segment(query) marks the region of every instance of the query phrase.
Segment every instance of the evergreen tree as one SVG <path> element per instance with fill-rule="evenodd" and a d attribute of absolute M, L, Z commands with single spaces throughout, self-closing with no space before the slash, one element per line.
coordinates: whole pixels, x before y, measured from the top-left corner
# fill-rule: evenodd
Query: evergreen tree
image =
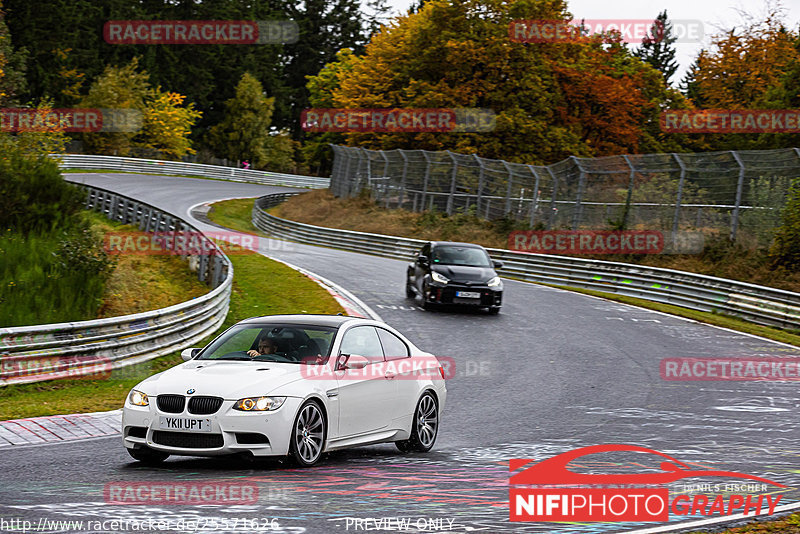
<path fill-rule="evenodd" d="M 223 121 L 210 129 L 208 136 L 208 144 L 218 156 L 233 160 L 242 161 L 247 160 L 255 167 L 263 167 L 269 158 L 270 138 L 269 132 L 274 108 L 275 99 L 266 97 L 261 83 L 249 73 L 245 73 L 237 84 L 234 97 L 225 102 L 225 112 Z"/>
<path fill-rule="evenodd" d="M 663 74 L 665 82 L 669 86 L 670 80 L 679 66 L 675 60 L 676 51 L 674 44 L 678 39 L 673 33 L 672 23 L 668 21 L 666 10 L 659 14 L 651 27 L 651 32 L 643 38 L 641 46 L 633 53 L 638 57 L 652 66 Z"/>

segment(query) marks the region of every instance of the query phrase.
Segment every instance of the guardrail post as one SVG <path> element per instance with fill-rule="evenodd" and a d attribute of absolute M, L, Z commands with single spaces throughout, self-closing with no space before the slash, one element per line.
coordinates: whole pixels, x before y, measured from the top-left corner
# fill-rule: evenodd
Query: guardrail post
<path fill-rule="evenodd" d="M 570 158 L 578 168 L 580 172 L 579 182 L 574 215 L 573 220 L 573 230 L 578 230 L 580 225 L 582 213 L 582 195 L 583 197 L 586 181 L 586 174 L 583 168 L 580 164 L 575 156 L 571 156 Z"/>
<path fill-rule="evenodd" d="M 528 165 L 528 166 L 535 178 L 534 188 L 530 214 L 529 224 L 532 228 L 534 225 L 535 217 L 538 207 L 539 195 L 539 191 L 540 177 L 538 173 L 532 165 Z"/>
<path fill-rule="evenodd" d="M 686 166 L 677 153 L 673 153 L 672 156 L 674 157 L 680 168 L 680 175 L 676 201 L 675 211 L 672 228 L 672 234 L 673 246 L 675 246 L 677 238 L 683 191 L 686 175 Z"/>
<path fill-rule="evenodd" d="M 735 207 L 732 216 L 730 238 L 731 241 L 735 241 L 737 232 L 740 207 L 742 198 L 744 178 L 745 176 L 745 167 L 738 154 L 735 150 L 730 152 L 740 167 L 736 194 Z"/>

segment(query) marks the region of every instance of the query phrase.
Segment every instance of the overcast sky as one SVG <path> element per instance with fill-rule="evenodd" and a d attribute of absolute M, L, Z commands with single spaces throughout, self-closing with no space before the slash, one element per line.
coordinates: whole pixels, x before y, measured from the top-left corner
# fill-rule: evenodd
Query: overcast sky
<path fill-rule="evenodd" d="M 680 68 L 672 79 L 673 86 L 679 82 L 698 53 L 704 47 L 708 49 L 711 35 L 719 32 L 719 28 L 729 28 L 742 25 L 743 20 L 737 11 L 743 11 L 763 20 L 767 2 L 763 0 L 589 0 L 568 0 L 568 10 L 578 19 L 654 19 L 662 10 L 667 9 L 669 19 L 673 21 L 692 20 L 701 20 L 704 37 L 699 42 L 676 43 L 676 57 Z M 784 21 L 791 29 L 796 29 L 800 23 L 800 0 L 783 0 L 781 4 L 785 14 Z M 395 10 L 405 12 L 412 0 L 388 0 Z"/>

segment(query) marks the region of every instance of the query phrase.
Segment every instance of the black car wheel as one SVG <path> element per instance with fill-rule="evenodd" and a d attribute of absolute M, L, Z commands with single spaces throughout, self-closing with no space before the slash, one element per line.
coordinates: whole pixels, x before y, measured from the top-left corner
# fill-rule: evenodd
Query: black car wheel
<path fill-rule="evenodd" d="M 394 442 L 400 452 L 427 452 L 432 448 L 437 438 L 439 421 L 438 414 L 438 405 L 435 398 L 431 392 L 425 392 L 418 402 L 414 415 L 412 423 L 411 435 L 408 440 Z"/>
<path fill-rule="evenodd" d="M 406 297 L 409 298 L 413 298 L 417 295 L 416 294 L 412 287 L 410 283 L 406 282 L 405 293 L 406 291 Z"/>
<path fill-rule="evenodd" d="M 290 456 L 300 467 L 309 467 L 318 462 L 324 449 L 325 439 L 325 420 L 319 405 L 309 400 L 300 409 L 294 423 L 290 445 Z"/>
<path fill-rule="evenodd" d="M 496 315 L 499 314 L 500 308 L 498 307 L 492 307 L 491 309 L 490 307 L 488 313 L 492 315 Z"/>
<path fill-rule="evenodd" d="M 170 455 L 164 452 L 158 451 L 145 447 L 144 447 L 134 449 L 126 448 L 130 456 L 134 459 L 146 465 L 152 465 L 150 466 L 158 465 L 167 459 Z"/>

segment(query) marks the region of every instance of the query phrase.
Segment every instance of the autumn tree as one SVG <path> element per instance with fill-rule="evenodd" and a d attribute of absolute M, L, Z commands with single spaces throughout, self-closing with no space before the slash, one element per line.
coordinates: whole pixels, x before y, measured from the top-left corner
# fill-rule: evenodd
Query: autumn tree
<path fill-rule="evenodd" d="M 194 104 L 190 103 L 183 108 L 185 97 L 177 93 L 169 92 L 163 92 L 158 88 L 148 93 L 143 118 L 143 126 L 141 131 L 137 136 L 139 146 L 157 150 L 171 159 L 179 159 L 184 155 L 196 153 L 189 139 L 192 125 L 203 115 L 194 108 Z"/>
<path fill-rule="evenodd" d="M 703 96 L 705 106 L 709 108 L 738 109 L 750 109 L 762 103 L 767 91 L 780 83 L 784 74 L 800 62 L 800 53 L 797 34 L 786 30 L 777 11 L 772 11 L 764 20 L 752 22 L 713 37 L 711 49 L 702 51 L 697 59 L 697 70 L 695 76 L 696 88 Z"/>
<path fill-rule="evenodd" d="M 83 134 L 84 150 L 89 153 L 128 156 L 134 148 L 160 149 L 167 157 L 176 158 L 192 152 L 189 136 L 191 127 L 201 116 L 191 103 L 183 107 L 185 96 L 171 92 L 162 92 L 160 88 L 151 88 L 148 73 L 139 69 L 139 61 L 135 59 L 123 67 L 109 66 L 91 85 L 87 94 L 80 103 L 80 107 L 128 111 L 141 118 L 139 125 L 124 131 L 95 132 Z"/>
<path fill-rule="evenodd" d="M 663 149 L 667 141 L 658 130 L 658 114 L 664 105 L 681 105 L 682 96 L 666 87 L 660 73 L 631 54 L 618 34 L 598 35 L 573 43 L 513 43 L 507 34 L 510 21 L 520 19 L 572 20 L 563 0 L 505 2 L 501 0 L 427 0 L 418 13 L 400 17 L 374 36 L 361 57 L 340 56 L 317 76 L 309 77 L 308 88 L 313 93 L 312 102 L 328 102 L 339 108 L 490 108 L 496 113 L 496 130 L 488 133 L 435 133 L 347 134 L 346 144 L 381 149 L 406 148 L 443 149 L 529 163 L 550 163 L 571 155 L 590 156 Z"/>

